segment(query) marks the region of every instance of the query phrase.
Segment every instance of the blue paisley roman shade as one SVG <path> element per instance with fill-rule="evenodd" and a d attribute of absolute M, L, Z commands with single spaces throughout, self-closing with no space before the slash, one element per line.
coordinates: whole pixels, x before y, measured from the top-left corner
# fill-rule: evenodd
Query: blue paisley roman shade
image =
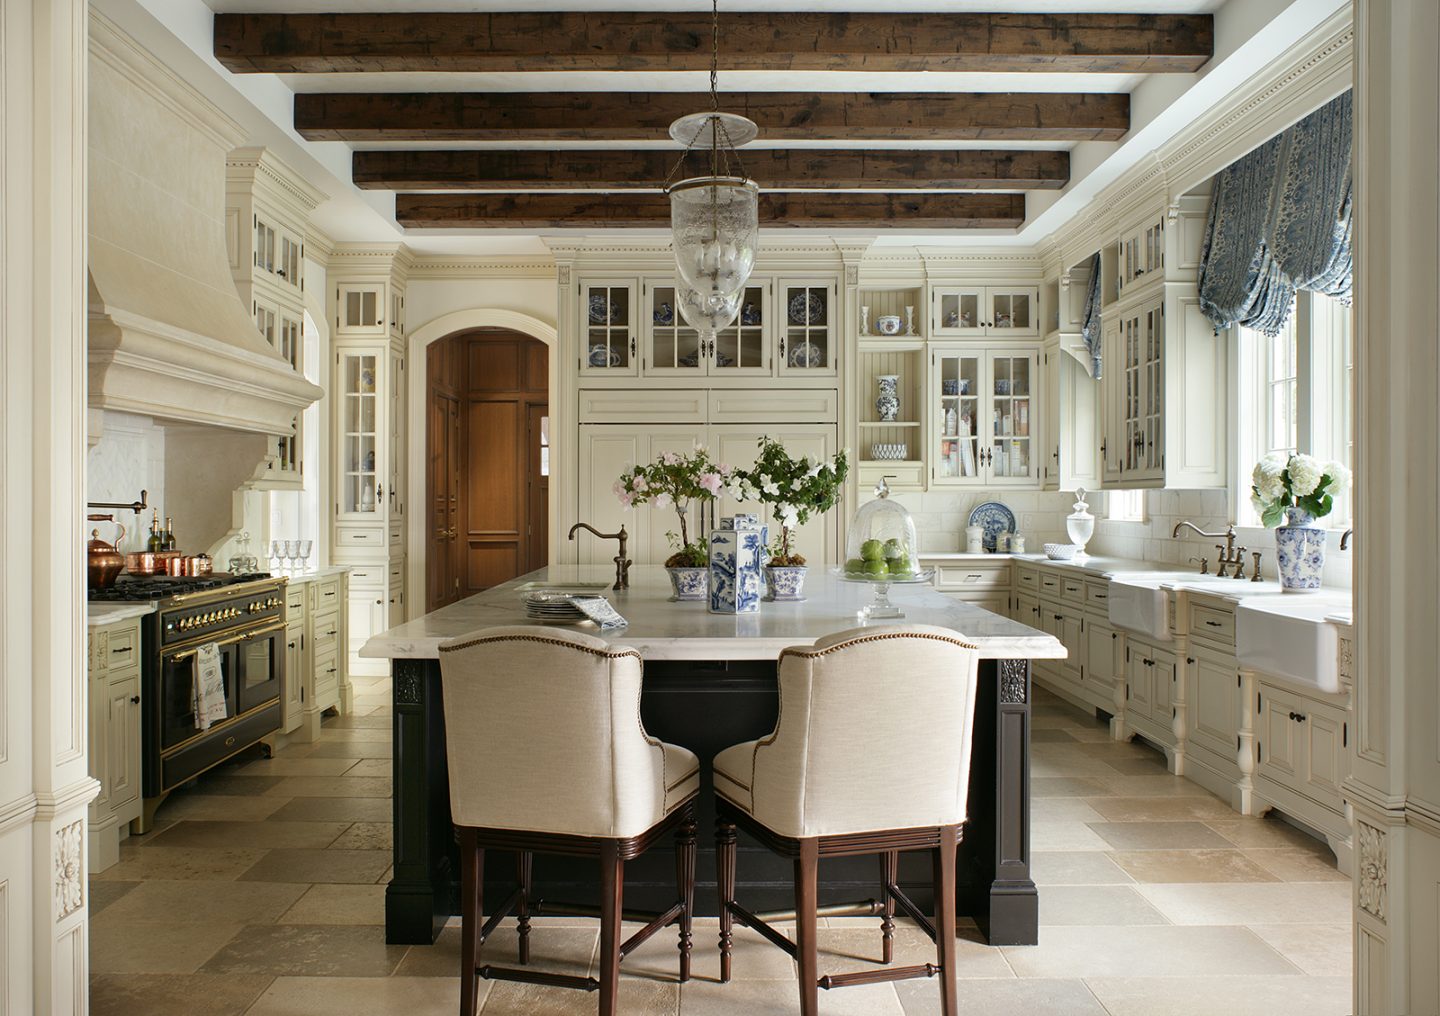
<path fill-rule="evenodd" d="M 1091 360 L 1091 376 L 1098 381 L 1102 376 L 1101 336 L 1101 258 L 1098 252 L 1089 260 L 1089 279 L 1083 312 L 1081 332 L 1082 340 Z"/>
<path fill-rule="evenodd" d="M 1352 290 L 1352 99 L 1349 91 L 1218 173 L 1214 178 L 1202 254 L 1199 283 L 1200 306 L 1218 330 L 1236 323 L 1273 335 L 1285 325 L 1297 289 L 1321 292 L 1348 304 Z"/>

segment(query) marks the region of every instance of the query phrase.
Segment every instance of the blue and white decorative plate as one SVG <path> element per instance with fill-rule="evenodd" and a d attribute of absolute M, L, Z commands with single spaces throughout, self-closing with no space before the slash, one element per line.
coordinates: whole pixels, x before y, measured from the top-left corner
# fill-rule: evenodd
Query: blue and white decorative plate
<path fill-rule="evenodd" d="M 983 527 L 982 545 L 987 552 L 995 552 L 997 535 L 1002 532 L 1015 532 L 1016 519 L 1013 513 L 1007 506 L 998 502 L 986 502 L 976 507 L 969 516 L 969 525 L 979 525 Z"/>
<path fill-rule="evenodd" d="M 823 349 L 818 345 L 807 340 L 793 347 L 789 356 L 789 365 L 794 368 L 816 369 L 824 366 L 825 355 Z"/>
<path fill-rule="evenodd" d="M 588 358 L 589 365 L 594 368 L 617 367 L 621 366 L 621 357 L 619 351 L 609 348 L 603 344 L 595 344 L 590 347 Z"/>
<path fill-rule="evenodd" d="M 589 323 L 593 325 L 603 325 L 608 323 L 609 313 L 609 301 L 603 293 L 594 293 L 590 296 L 589 305 Z"/>
<path fill-rule="evenodd" d="M 797 325 L 812 325 L 820 323 L 824 314 L 824 303 L 820 297 L 812 295 L 808 289 L 794 295 L 788 303 L 788 314 L 790 323 Z"/>

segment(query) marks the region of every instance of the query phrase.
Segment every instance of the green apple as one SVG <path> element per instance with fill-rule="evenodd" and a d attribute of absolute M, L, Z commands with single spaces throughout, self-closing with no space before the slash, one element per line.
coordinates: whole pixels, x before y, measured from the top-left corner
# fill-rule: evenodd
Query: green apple
<path fill-rule="evenodd" d="M 885 541 L 884 546 L 884 556 L 887 560 L 904 556 L 904 549 L 899 539 L 892 538 Z"/>
<path fill-rule="evenodd" d="M 865 561 L 870 562 L 883 561 L 884 549 L 881 541 L 875 539 L 871 539 L 863 542 L 860 549 L 861 556 Z"/>
<path fill-rule="evenodd" d="M 865 562 L 865 570 L 868 575 L 874 577 L 884 576 L 888 574 L 890 569 L 884 560 L 872 559 Z"/>
<path fill-rule="evenodd" d="M 866 562 L 861 558 L 847 560 L 844 571 L 848 574 L 856 574 L 863 575 L 866 570 Z"/>
<path fill-rule="evenodd" d="M 887 559 L 887 564 L 891 574 L 902 575 L 907 575 L 912 573 L 913 569 L 910 561 L 908 557 L 903 555 Z"/>

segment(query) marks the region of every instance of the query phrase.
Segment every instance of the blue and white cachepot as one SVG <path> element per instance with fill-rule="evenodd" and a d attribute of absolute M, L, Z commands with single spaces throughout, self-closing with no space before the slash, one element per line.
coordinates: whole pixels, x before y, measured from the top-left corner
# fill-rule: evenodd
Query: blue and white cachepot
<path fill-rule="evenodd" d="M 666 569 L 672 582 L 673 599 L 677 601 L 703 601 L 707 599 L 708 579 L 709 572 L 707 567 L 672 567 Z"/>
<path fill-rule="evenodd" d="M 1284 592 L 1314 592 L 1320 589 L 1325 558 L 1327 531 L 1315 525 L 1316 519 L 1303 509 L 1292 507 L 1287 510 L 1287 525 L 1279 527 L 1275 530 L 1279 579 Z"/>
<path fill-rule="evenodd" d="M 808 570 L 807 566 L 769 566 L 765 568 L 770 600 L 782 602 L 788 601 L 792 602 L 804 600 L 803 585 Z"/>
<path fill-rule="evenodd" d="M 764 529 L 749 519 L 722 519 L 720 528 L 711 531 L 709 578 L 710 611 L 718 613 L 754 613 L 760 610 L 761 573 L 765 549 Z"/>

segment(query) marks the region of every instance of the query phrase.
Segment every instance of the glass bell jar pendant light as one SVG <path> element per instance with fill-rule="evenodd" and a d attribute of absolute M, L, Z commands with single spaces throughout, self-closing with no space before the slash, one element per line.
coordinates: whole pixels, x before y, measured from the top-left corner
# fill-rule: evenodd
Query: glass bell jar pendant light
<path fill-rule="evenodd" d="M 717 0 L 712 5 L 712 55 L 710 77 L 711 110 L 681 117 L 669 126 L 670 137 L 685 147 L 665 187 L 671 206 L 673 248 L 679 277 L 678 305 L 686 321 L 713 341 L 714 332 L 732 323 L 738 314 L 744 287 L 752 272 L 758 240 L 758 186 L 746 175 L 735 150 L 757 137 L 758 127 L 746 117 L 720 111 L 717 90 L 719 29 Z M 708 155 L 707 174 L 675 181 L 691 151 Z"/>

